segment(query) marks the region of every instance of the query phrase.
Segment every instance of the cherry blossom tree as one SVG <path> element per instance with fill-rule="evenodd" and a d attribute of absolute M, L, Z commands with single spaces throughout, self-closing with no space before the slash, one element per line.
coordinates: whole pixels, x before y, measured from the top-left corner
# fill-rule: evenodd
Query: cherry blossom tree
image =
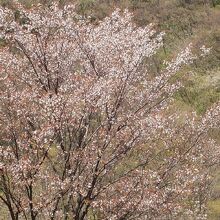
<path fill-rule="evenodd" d="M 60 8 L 55 4 L 49 7 L 36 6 L 28 10 L 17 5 L 17 12 L 6 8 L 0 8 L 0 37 L 6 44 L 0 48 L 0 121 L 1 125 L 0 170 L 0 200 L 13 220 L 22 219 L 74 219 L 78 220 L 89 219 L 166 219 L 183 217 L 205 219 L 210 180 L 209 169 L 218 162 L 219 151 L 218 146 L 209 135 L 209 131 L 219 126 L 219 105 L 217 104 L 201 118 L 194 113 L 183 116 L 172 110 L 173 102 L 173 95 L 182 84 L 174 78 L 183 65 L 190 63 L 196 58 L 191 51 L 191 46 L 187 47 L 169 62 L 164 62 L 163 71 L 155 77 L 147 71 L 148 59 L 155 54 L 162 45 L 163 33 L 157 33 L 151 25 L 144 27 L 136 27 L 132 20 L 132 14 L 127 11 L 122 12 L 118 9 L 102 21 L 94 24 L 76 14 L 72 5 Z"/>

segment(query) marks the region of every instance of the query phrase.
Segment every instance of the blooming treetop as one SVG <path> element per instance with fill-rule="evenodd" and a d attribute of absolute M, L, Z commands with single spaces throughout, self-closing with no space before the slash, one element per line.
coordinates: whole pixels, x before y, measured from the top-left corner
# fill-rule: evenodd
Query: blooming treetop
<path fill-rule="evenodd" d="M 0 37 L 7 43 L 0 50 L 0 103 L 1 142 L 0 153 L 0 199 L 8 210 L 12 219 L 98 219 L 164 219 L 181 216 L 193 216 L 201 219 L 205 218 L 206 193 L 209 180 L 209 167 L 217 162 L 218 148 L 214 140 L 210 139 L 207 134 L 209 130 L 219 126 L 219 105 L 214 106 L 201 120 L 195 116 L 187 116 L 182 123 L 177 113 L 169 114 L 167 110 L 172 101 L 172 97 L 181 84 L 170 79 L 177 73 L 181 66 L 191 62 L 195 59 L 189 46 L 164 68 L 163 72 L 154 77 L 146 70 L 145 60 L 154 55 L 162 45 L 163 33 L 156 33 L 151 25 L 144 27 L 137 27 L 132 21 L 132 13 L 116 9 L 109 18 L 92 25 L 88 20 L 78 20 L 73 5 L 61 8 L 55 4 L 46 8 L 39 5 L 27 10 L 18 5 L 16 13 L 12 10 L 0 7 Z"/>

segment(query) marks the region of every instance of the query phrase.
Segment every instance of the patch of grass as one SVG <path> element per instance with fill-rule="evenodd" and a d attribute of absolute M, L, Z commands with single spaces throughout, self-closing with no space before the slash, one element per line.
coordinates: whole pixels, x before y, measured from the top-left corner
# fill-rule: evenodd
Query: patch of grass
<path fill-rule="evenodd" d="M 220 99 L 220 91 L 216 90 L 218 89 L 209 88 L 205 88 L 199 89 L 195 87 L 190 87 L 192 88 L 184 88 L 180 90 L 177 96 L 177 99 L 181 99 L 181 100 L 189 105 L 191 105 L 198 114 L 202 114 L 214 103 Z"/>
<path fill-rule="evenodd" d="M 219 220 L 220 218 L 220 199 L 216 199 L 218 200 L 212 200 L 208 202 L 208 211 L 209 209 L 208 219 L 213 220 Z"/>
<path fill-rule="evenodd" d="M 4 7 L 11 7 L 12 5 L 12 1 L 10 0 L 0 0 L 0 5 Z"/>

